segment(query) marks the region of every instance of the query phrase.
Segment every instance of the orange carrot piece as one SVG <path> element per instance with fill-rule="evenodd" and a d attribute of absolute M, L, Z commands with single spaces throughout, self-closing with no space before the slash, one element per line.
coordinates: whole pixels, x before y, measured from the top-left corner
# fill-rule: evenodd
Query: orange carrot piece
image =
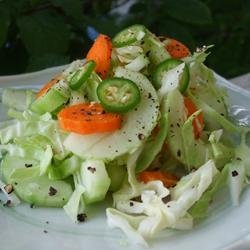
<path fill-rule="evenodd" d="M 112 44 L 111 40 L 108 36 L 101 34 L 97 37 L 97 38 L 92 46 L 86 56 L 87 60 L 91 60 L 95 61 L 96 65 L 95 71 L 100 75 L 102 79 L 105 79 L 108 73 L 109 67 L 110 69 L 111 58 L 112 48 Z"/>
<path fill-rule="evenodd" d="M 199 138 L 204 127 L 204 121 L 202 113 L 200 113 L 193 121 L 193 129 L 196 140 L 197 139 Z M 186 108 L 187 112 L 187 116 L 189 117 L 190 116 L 197 111 L 197 109 L 195 105 L 188 97 L 184 97 L 184 104 Z"/>
<path fill-rule="evenodd" d="M 139 181 L 146 183 L 150 181 L 161 180 L 165 187 L 170 187 L 174 186 L 178 182 L 178 178 L 174 175 L 169 173 L 158 170 L 156 171 L 144 171 L 140 173 L 139 173 L 138 177 Z"/>
<path fill-rule="evenodd" d="M 38 98 L 47 93 L 48 90 L 57 82 L 62 78 L 60 77 L 62 76 L 58 75 L 53 78 L 42 87 L 36 95 L 36 98 Z"/>
<path fill-rule="evenodd" d="M 167 50 L 171 56 L 172 57 L 176 59 L 180 59 L 188 56 L 189 54 L 190 56 L 190 50 L 182 43 L 174 39 L 167 39 L 169 40 L 166 45 L 166 48 Z"/>
<path fill-rule="evenodd" d="M 71 132 L 82 134 L 87 134 L 107 132 L 111 132 L 116 130 L 120 128 L 122 120 L 120 115 L 112 113 L 106 113 L 101 105 L 97 103 L 92 104 L 86 103 L 81 104 L 77 104 L 63 109 L 58 113 L 58 119 L 60 127 L 65 130 Z"/>

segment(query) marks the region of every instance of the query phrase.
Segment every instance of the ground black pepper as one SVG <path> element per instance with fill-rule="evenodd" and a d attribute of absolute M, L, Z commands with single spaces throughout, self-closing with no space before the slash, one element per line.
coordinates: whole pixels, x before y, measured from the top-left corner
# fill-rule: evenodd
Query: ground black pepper
<path fill-rule="evenodd" d="M 49 194 L 48 192 L 49 196 L 53 196 L 56 195 L 57 191 L 54 187 L 50 186 L 49 189 Z"/>
<path fill-rule="evenodd" d="M 232 177 L 234 177 L 238 176 L 238 172 L 235 170 L 233 171 L 232 172 Z"/>

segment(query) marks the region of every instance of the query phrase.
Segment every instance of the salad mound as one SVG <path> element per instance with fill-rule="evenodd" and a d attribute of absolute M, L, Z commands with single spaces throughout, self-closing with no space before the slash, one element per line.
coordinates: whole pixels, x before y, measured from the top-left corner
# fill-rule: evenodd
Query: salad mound
<path fill-rule="evenodd" d="M 112 227 L 118 227 L 135 243 L 146 245 L 148 240 L 164 229 L 169 228 L 184 230 L 192 228 L 194 220 L 207 216 L 210 203 L 221 188 L 228 185 L 231 194 L 232 204 L 238 205 L 242 190 L 249 183 L 250 171 L 249 148 L 246 142 L 247 127 L 237 125 L 229 116 L 225 90 L 218 87 L 212 70 L 205 66 L 204 62 L 208 54 L 209 46 L 204 46 L 193 53 L 182 43 L 166 36 L 157 37 L 142 25 L 133 25 L 121 31 L 112 39 L 102 33 L 97 37 L 84 60 L 76 60 L 42 87 L 39 91 L 19 89 L 4 89 L 2 96 L 2 102 L 8 109 L 9 120 L 0 122 L 0 172 L 1 176 L 0 186 L 6 197 L 6 205 L 11 206 L 17 205 L 22 201 L 38 206 L 63 208 L 68 216 L 75 222 L 80 222 L 86 219 L 85 211 L 89 204 L 103 201 L 109 192 L 113 196 L 113 207 L 106 209 L 108 224 Z"/>

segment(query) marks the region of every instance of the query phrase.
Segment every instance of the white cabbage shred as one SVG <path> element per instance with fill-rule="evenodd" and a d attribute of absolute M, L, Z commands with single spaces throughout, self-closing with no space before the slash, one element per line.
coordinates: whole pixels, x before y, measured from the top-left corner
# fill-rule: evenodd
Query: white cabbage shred
<path fill-rule="evenodd" d="M 111 227 L 117 227 L 121 229 L 133 243 L 141 244 L 147 247 L 147 240 L 151 238 L 164 229 L 169 228 L 181 229 L 184 230 L 192 228 L 193 224 L 193 218 L 188 213 L 189 208 L 196 202 L 207 189 L 212 182 L 215 176 L 218 172 L 212 159 L 207 162 L 197 170 L 185 176 L 178 182 L 177 186 L 171 189 L 166 188 L 161 181 L 151 181 L 146 184 L 137 182 L 134 169 L 136 160 L 140 153 L 140 149 L 129 156 L 127 167 L 128 173 L 128 182 L 117 192 L 113 194 L 114 204 L 114 208 L 108 208 L 106 212 L 108 223 Z M 165 203 L 164 199 L 169 198 L 169 201 Z"/>

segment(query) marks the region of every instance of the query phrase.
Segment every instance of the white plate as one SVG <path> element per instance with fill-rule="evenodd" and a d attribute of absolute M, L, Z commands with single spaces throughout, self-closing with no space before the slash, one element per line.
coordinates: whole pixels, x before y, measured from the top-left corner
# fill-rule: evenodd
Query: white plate
<path fill-rule="evenodd" d="M 108 249 L 124 250 L 131 249 L 135 249 L 135 246 L 130 244 L 122 232 L 118 230 L 112 230 L 107 227 L 105 215 L 105 207 L 109 202 L 104 205 L 93 206 L 89 209 L 87 222 L 77 225 L 73 224 L 63 211 L 62 209 L 37 208 L 32 208 L 24 204 L 14 208 L 7 208 L 0 205 L 0 250 L 25 250 L 29 249 L 44 250 L 80 250 L 90 248 L 91 250 Z M 181 232 L 170 230 L 166 230 L 159 235 L 151 243 L 150 249 L 155 250 L 167 249 L 176 250 L 191 250 L 203 248 L 203 250 L 220 249 L 226 247 L 244 237 L 250 233 L 250 217 L 249 213 L 250 203 L 250 190 L 248 189 L 243 194 L 239 208 L 232 207 L 228 195 L 225 190 L 213 203 L 213 208 L 209 217 L 196 225 L 193 230 Z M 47 81 L 58 72 L 62 70 L 64 66 L 41 71 L 35 73 L 12 76 L 0 77 L 0 87 L 35 87 L 42 84 Z M 220 76 L 216 75 L 218 84 L 227 88 L 229 96 L 230 102 L 244 107 L 249 108 L 250 98 L 250 92 L 244 90 L 235 86 Z M 0 119 L 4 120 L 4 109 L 0 104 Z"/>

